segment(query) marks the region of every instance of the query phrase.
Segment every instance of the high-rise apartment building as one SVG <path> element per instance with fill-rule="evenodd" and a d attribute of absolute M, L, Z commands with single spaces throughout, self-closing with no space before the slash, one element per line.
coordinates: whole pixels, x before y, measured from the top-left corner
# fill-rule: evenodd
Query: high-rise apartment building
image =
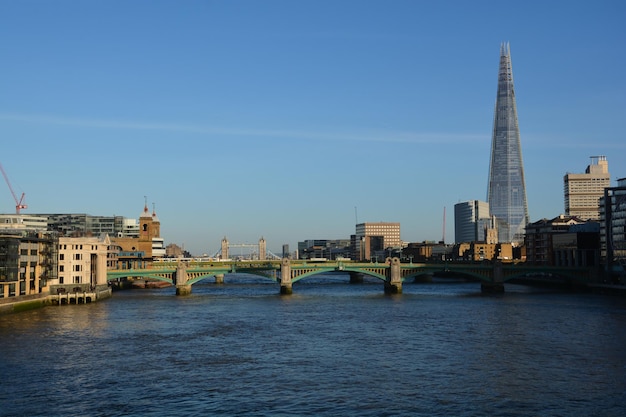
<path fill-rule="evenodd" d="M 384 251 L 390 248 L 399 248 L 403 245 L 400 236 L 400 223 L 392 222 L 380 222 L 376 223 L 361 223 L 356 225 L 355 242 L 355 254 L 354 258 L 358 260 L 369 260 L 376 257 L 383 261 L 384 257 Z"/>
<path fill-rule="evenodd" d="M 497 95 L 495 107 L 487 199 L 492 215 L 496 217 L 498 224 L 498 242 L 506 242 L 521 243 L 524 239 L 525 228 L 529 221 L 520 138 L 511 61 L 510 48 L 508 44 L 502 44 L 501 48 Z"/>
<path fill-rule="evenodd" d="M 455 243 L 486 241 L 485 234 L 490 222 L 489 204 L 486 202 L 475 200 L 468 201 L 455 204 L 454 208 L 455 226 Z"/>
<path fill-rule="evenodd" d="M 565 214 L 571 216 L 576 216 L 585 220 L 600 220 L 600 209 L 599 200 L 604 194 L 604 189 L 610 186 L 610 175 L 608 169 L 608 162 L 605 156 L 591 156 L 591 163 L 583 174 L 575 174 L 569 173 L 564 176 L 564 192 Z"/>

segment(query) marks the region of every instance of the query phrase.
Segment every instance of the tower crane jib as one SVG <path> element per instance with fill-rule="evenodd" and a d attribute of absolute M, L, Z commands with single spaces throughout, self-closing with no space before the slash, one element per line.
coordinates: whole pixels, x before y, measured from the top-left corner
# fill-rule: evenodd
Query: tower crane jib
<path fill-rule="evenodd" d="M 8 186 L 11 193 L 16 204 L 16 214 L 20 214 L 20 210 L 22 209 L 26 209 L 27 205 L 24 203 L 25 193 L 22 193 L 20 198 L 19 201 L 14 191 L 7 175 L 1 163 L 0 165 L 0 170 Z"/>

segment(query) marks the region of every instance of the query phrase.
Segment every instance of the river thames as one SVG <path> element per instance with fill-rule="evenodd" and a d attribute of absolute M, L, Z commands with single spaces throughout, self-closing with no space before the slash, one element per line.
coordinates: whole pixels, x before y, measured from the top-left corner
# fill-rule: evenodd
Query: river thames
<path fill-rule="evenodd" d="M 84 305 L 56 306 L 0 317 L 0 416 L 177 416 L 236 415 L 272 416 L 291 415 L 431 416 L 626 416 L 626 298 L 590 294 L 568 293 L 506 284 L 505 295 L 481 295 L 480 284 L 463 282 L 404 283 L 402 295 L 384 295 L 380 280 L 349 285 L 347 276 L 314 277 L 295 283 L 292 296 L 280 296 L 278 285 L 255 277 L 226 275 L 225 284 L 201 283 L 194 285 L 191 297 L 175 297 L 173 288 L 115 292 L 110 300 Z"/>

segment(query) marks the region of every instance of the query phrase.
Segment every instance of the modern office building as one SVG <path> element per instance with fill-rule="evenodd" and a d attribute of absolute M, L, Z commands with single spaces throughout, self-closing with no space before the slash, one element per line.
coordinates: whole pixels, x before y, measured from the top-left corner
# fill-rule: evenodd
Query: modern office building
<path fill-rule="evenodd" d="M 518 122 L 510 50 L 508 43 L 501 46 L 497 95 L 494 116 L 493 130 L 487 199 L 491 214 L 496 217 L 498 224 L 498 239 L 501 243 L 506 242 L 519 243 L 523 242 L 525 227 L 529 222 L 520 137 Z"/>
<path fill-rule="evenodd" d="M 400 236 L 400 223 L 394 222 L 380 222 L 376 223 L 361 223 L 356 225 L 354 259 L 359 260 L 370 260 L 374 257 L 380 260 L 384 260 L 386 251 L 391 248 L 402 248 L 402 243 Z"/>
<path fill-rule="evenodd" d="M 16 229 L 34 231 L 43 231 L 48 230 L 48 221 L 46 217 L 41 217 L 36 215 L 14 214 L 0 214 L 0 229 Z"/>
<path fill-rule="evenodd" d="M 490 222 L 489 203 L 477 200 L 471 200 L 455 204 L 454 209 L 455 233 L 455 243 L 469 242 L 484 241 L 486 240 L 485 232 L 489 227 Z"/>
<path fill-rule="evenodd" d="M 350 239 L 310 239 L 304 241 L 298 242 L 298 253 L 299 259 L 325 259 L 334 260 L 338 258 L 350 258 L 351 254 L 351 243 Z"/>
<path fill-rule="evenodd" d="M 139 237 L 139 222 L 135 219 L 131 219 L 120 216 L 95 216 L 83 213 L 77 214 L 69 214 L 55 214 L 1 215 L 0 222 L 4 222 L 10 216 L 14 217 L 18 216 L 22 218 L 22 222 L 29 228 L 42 228 L 58 232 L 62 236 L 99 236 L 106 234 L 112 237 Z"/>
<path fill-rule="evenodd" d="M 576 216 L 582 219 L 600 220 L 600 207 L 599 200 L 604 194 L 604 189 L 610 187 L 610 175 L 608 169 L 608 163 L 605 156 L 591 156 L 591 163 L 582 174 L 567 173 L 564 177 L 564 193 L 565 215 Z"/>
<path fill-rule="evenodd" d="M 603 196 L 600 201 L 600 235 L 601 257 L 604 261 L 606 270 L 613 279 L 626 284 L 626 178 L 622 178 L 617 180 L 617 186 L 606 188 Z"/>

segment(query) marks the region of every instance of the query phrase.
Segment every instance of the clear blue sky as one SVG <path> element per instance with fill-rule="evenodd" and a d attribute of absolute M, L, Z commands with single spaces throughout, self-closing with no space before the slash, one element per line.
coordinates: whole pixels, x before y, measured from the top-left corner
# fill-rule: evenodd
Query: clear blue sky
<path fill-rule="evenodd" d="M 166 243 L 178 243 L 196 254 L 216 252 L 224 235 L 233 243 L 256 243 L 262 235 L 273 252 L 302 240 L 349 238 L 357 222 L 399 221 L 404 241 L 441 240 L 444 206 L 447 212 L 446 242 L 454 241 L 453 204 L 472 199 L 485 200 L 500 44 L 510 41 L 531 221 L 563 213 L 563 174 L 584 171 L 591 155 L 606 155 L 613 180 L 626 176 L 626 1 L 602 1 L 294 1 L 15 1 L 1 0 L 0 5 L 0 159 L 18 194 L 25 191 L 30 214 L 67 212 L 139 217 L 146 195 L 151 209 L 154 202 Z M 15 204 L 7 187 L 2 183 L 0 212 L 13 213 Z"/>

